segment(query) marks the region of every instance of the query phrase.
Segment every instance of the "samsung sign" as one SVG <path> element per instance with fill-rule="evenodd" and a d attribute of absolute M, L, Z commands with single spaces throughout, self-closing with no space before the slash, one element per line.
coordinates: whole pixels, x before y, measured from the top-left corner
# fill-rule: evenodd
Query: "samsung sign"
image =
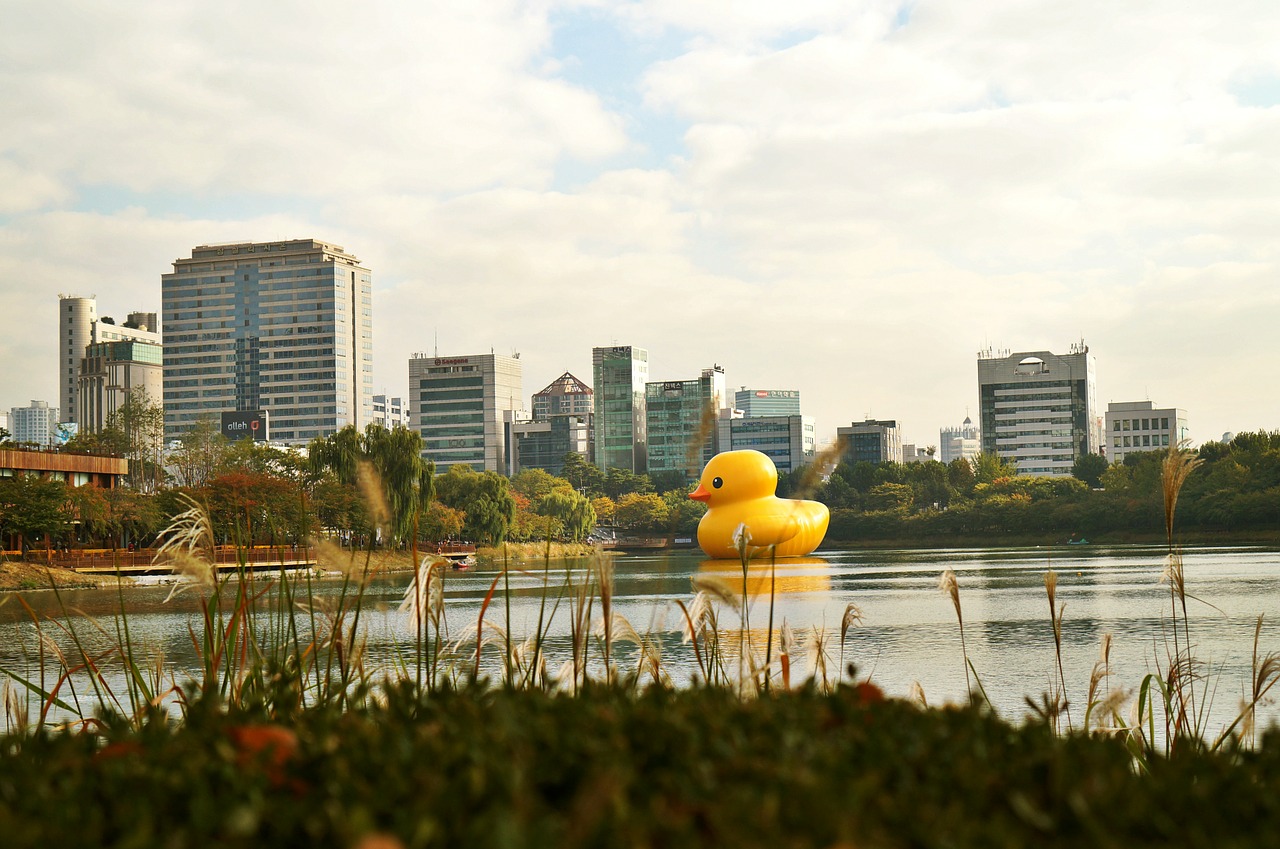
<path fill-rule="evenodd" d="M 221 413 L 221 433 L 229 440 L 234 442 L 249 437 L 255 441 L 267 441 L 269 437 L 268 417 L 268 411 L 238 411 Z"/>

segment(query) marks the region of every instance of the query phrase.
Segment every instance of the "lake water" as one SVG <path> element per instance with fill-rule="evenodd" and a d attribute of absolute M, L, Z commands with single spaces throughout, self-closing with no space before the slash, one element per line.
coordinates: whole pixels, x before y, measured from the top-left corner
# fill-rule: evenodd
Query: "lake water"
<path fill-rule="evenodd" d="M 840 655 L 839 628 L 848 602 L 860 606 L 863 622 L 848 633 L 843 655 L 891 695 L 905 696 L 917 682 L 931 705 L 963 699 L 967 688 L 955 609 L 937 585 L 942 570 L 952 568 L 958 577 L 969 656 L 992 703 L 1002 715 L 1015 720 L 1028 713 L 1024 697 L 1040 698 L 1057 679 L 1053 634 L 1043 582 L 1047 570 L 1058 572 L 1058 601 L 1065 605 L 1062 638 L 1067 693 L 1079 725 L 1089 681 L 1104 632 L 1113 634 L 1111 686 L 1135 691 L 1147 673 L 1168 665 L 1169 586 L 1159 581 L 1166 560 L 1160 547 L 1088 545 L 1053 548 L 914 550 L 824 550 L 820 556 L 777 563 L 773 609 L 775 629 L 785 621 L 802 641 L 810 627 L 826 628 L 833 670 Z M 1261 653 L 1280 649 L 1280 551 L 1250 547 L 1185 549 L 1184 555 L 1191 633 L 1195 652 L 1209 674 L 1212 728 L 1218 729 L 1234 716 L 1248 682 L 1256 617 L 1263 614 Z M 692 648 L 680 638 L 683 618 L 675 600 L 692 601 L 691 577 L 711 574 L 740 589 L 743 575 L 737 563 L 705 560 L 698 552 L 623 555 L 615 559 L 615 606 L 639 632 L 660 639 L 664 666 L 676 683 L 686 683 L 696 668 Z M 179 681 L 196 662 L 188 631 L 197 611 L 192 593 L 165 603 L 170 586 L 127 588 L 124 595 L 133 644 L 164 655 L 166 666 Z M 396 609 L 413 577 L 403 574 L 376 579 L 368 588 L 364 617 L 371 660 L 389 665 L 414 656 L 415 627 L 410 615 Z M 552 564 L 551 590 L 545 592 L 541 567 L 510 575 L 510 633 L 518 640 L 532 634 L 560 595 L 565 564 Z M 495 571 L 448 572 L 445 588 L 449 632 L 458 636 L 475 623 Z M 34 626 L 12 598 L 0 607 L 0 666 L 33 676 Z M 40 614 L 60 619 L 60 608 L 79 610 L 113 630 L 119 602 L 116 591 L 98 590 L 27 595 Z M 750 607 L 751 642 L 763 646 L 769 611 L 769 566 L 753 565 L 748 576 L 749 591 L 765 590 Z M 547 650 L 552 670 L 569 657 L 568 607 L 563 600 L 548 628 Z M 508 606 L 500 583 L 486 619 L 504 625 Z M 722 606 L 719 626 L 734 641 L 742 628 L 736 612 Z M 339 592 L 338 581 L 317 582 L 319 596 Z M 497 672 L 499 649 L 488 649 L 485 669 Z M 618 648 L 623 662 L 635 657 L 634 647 L 626 643 Z M 1262 716 L 1280 719 L 1276 705 L 1268 705 Z M 575 563 L 575 580 L 582 581 L 584 563 Z M 80 633 L 91 634 L 86 620 L 78 620 Z"/>

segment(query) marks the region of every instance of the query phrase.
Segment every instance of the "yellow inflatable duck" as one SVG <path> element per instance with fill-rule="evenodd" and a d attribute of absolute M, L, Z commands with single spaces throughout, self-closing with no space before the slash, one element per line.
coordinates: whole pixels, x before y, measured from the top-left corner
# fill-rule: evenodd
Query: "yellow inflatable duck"
<path fill-rule="evenodd" d="M 739 557 L 736 537 L 744 536 L 748 554 L 763 553 L 769 545 L 776 546 L 777 557 L 795 557 L 807 555 L 820 545 L 828 528 L 829 512 L 826 506 L 818 502 L 776 498 L 777 473 L 775 465 L 768 456 L 756 450 L 737 450 L 718 454 L 706 464 L 698 486 L 688 497 L 707 503 L 708 509 L 698 525 L 698 543 L 710 558 L 735 559 Z"/>

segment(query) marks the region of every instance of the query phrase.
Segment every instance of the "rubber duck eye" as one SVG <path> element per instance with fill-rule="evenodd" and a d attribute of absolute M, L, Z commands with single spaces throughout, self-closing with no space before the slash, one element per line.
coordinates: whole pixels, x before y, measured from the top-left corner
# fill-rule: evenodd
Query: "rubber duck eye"
<path fill-rule="evenodd" d="M 721 488 L 723 484 L 723 481 L 721 477 L 715 477 L 712 482 L 712 486 L 717 489 Z"/>

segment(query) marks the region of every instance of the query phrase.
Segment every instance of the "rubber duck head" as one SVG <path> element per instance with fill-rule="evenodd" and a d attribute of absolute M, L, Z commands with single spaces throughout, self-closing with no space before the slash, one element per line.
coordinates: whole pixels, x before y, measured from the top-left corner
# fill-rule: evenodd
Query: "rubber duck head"
<path fill-rule="evenodd" d="M 697 488 L 688 497 L 707 503 L 709 507 L 751 499 L 770 497 L 775 495 L 777 483 L 777 472 L 774 463 L 767 455 L 755 450 L 737 450 L 718 454 L 709 461 L 703 471 Z"/>

